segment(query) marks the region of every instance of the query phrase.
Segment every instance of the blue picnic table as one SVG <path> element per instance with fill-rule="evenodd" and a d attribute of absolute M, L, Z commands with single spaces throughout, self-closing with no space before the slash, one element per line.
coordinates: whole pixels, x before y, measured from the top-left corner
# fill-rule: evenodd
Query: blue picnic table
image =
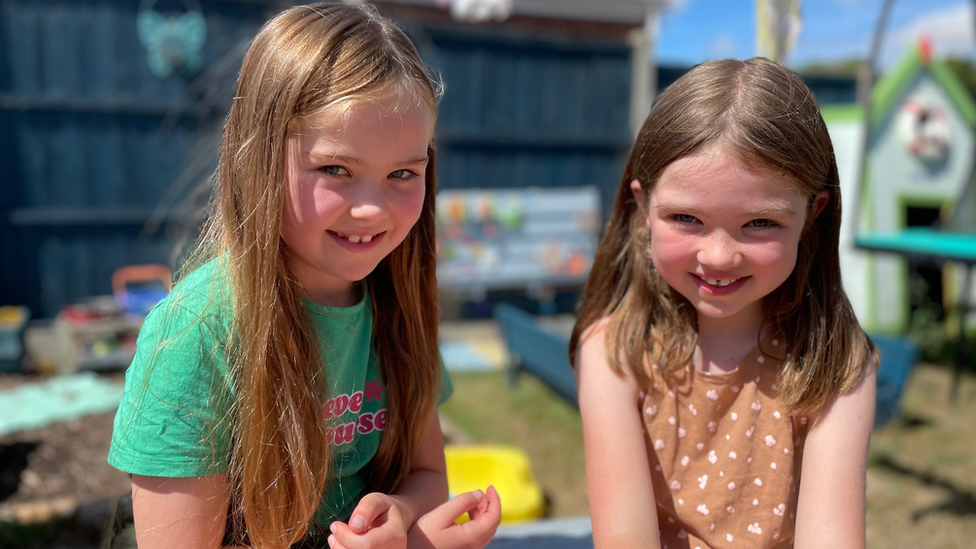
<path fill-rule="evenodd" d="M 878 252 L 899 254 L 905 257 L 932 262 L 941 265 L 947 262 L 957 263 L 963 267 L 963 278 L 960 297 L 955 305 L 959 312 L 960 328 L 957 337 L 957 356 L 955 362 L 953 379 L 950 391 L 950 400 L 954 401 L 958 394 L 958 386 L 964 364 L 968 363 L 965 348 L 965 320 L 971 309 L 971 290 L 973 283 L 973 268 L 976 263 L 976 233 L 914 227 L 896 231 L 874 232 L 862 232 L 855 237 L 855 246 L 862 249 Z"/>

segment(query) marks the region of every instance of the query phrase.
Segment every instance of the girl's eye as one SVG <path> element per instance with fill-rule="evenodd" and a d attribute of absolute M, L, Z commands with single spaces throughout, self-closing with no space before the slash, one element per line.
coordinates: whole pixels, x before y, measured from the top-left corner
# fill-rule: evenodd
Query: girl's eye
<path fill-rule="evenodd" d="M 406 169 L 401 169 L 390 173 L 390 177 L 394 179 L 398 179 L 405 180 L 417 175 L 414 171 Z"/>
<path fill-rule="evenodd" d="M 326 165 L 328 166 L 323 166 L 317 169 L 327 175 L 334 176 L 340 176 L 349 175 L 349 172 L 344 167 L 337 165 Z"/>
<path fill-rule="evenodd" d="M 757 219 L 748 223 L 749 228 L 765 229 L 778 227 L 781 225 L 773 220 L 768 219 Z"/>
<path fill-rule="evenodd" d="M 698 221 L 696 217 L 688 214 L 674 214 L 669 217 L 674 221 L 681 223 L 694 223 Z"/>

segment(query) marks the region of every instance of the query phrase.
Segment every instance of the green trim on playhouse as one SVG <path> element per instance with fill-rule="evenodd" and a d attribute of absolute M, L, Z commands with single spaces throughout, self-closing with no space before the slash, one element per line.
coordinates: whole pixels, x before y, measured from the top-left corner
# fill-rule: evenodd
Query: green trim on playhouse
<path fill-rule="evenodd" d="M 826 123 L 839 123 L 848 122 L 861 123 L 863 120 L 863 112 L 859 104 L 834 104 L 825 106 L 820 109 L 823 118 Z"/>
<path fill-rule="evenodd" d="M 946 92 L 953 104 L 971 127 L 976 128 L 976 105 L 962 84 L 948 66 L 937 58 L 933 58 L 927 65 L 923 62 L 920 52 L 920 46 L 916 45 L 908 49 L 900 61 L 881 79 L 877 82 L 872 94 L 871 122 L 873 126 L 878 126 L 887 112 L 895 107 L 895 103 L 901 96 L 903 91 L 921 71 L 927 71 Z"/>
<path fill-rule="evenodd" d="M 861 320 L 861 323 L 868 329 L 874 330 L 879 328 L 879 323 L 877 307 L 878 299 L 877 293 L 880 285 L 876 284 L 868 284 L 866 289 L 867 295 L 866 314 L 867 318 Z M 868 253 L 865 263 L 865 273 L 868 281 L 876 281 L 877 277 L 876 258 L 878 254 L 872 253 Z"/>
<path fill-rule="evenodd" d="M 976 128 L 976 104 L 952 70 L 944 63 L 940 61 L 934 60 L 930 67 L 931 72 L 937 81 L 941 84 L 952 101 L 962 116 L 970 126 Z"/>
<path fill-rule="evenodd" d="M 879 124 L 884 115 L 893 108 L 902 91 L 912 80 L 917 73 L 924 69 L 918 46 L 909 48 L 896 65 L 888 71 L 883 78 L 876 82 L 872 94 L 871 120 L 873 125 Z"/>
<path fill-rule="evenodd" d="M 874 226 L 874 213 L 873 202 L 868 199 L 872 185 L 870 162 L 864 161 L 859 200 L 860 213 L 858 226 L 853 228 L 853 232 L 855 239 L 864 229 L 871 230 Z M 878 289 L 879 285 L 875 284 L 867 290 L 867 325 L 875 329 L 879 327 L 880 323 L 878 312 Z M 877 281 L 877 255 L 872 253 L 867 256 L 866 267 L 866 275 L 868 281 Z M 870 149 L 864 153 L 868 153 Z"/>
<path fill-rule="evenodd" d="M 908 192 L 897 196 L 898 209 L 896 213 L 899 226 L 903 229 L 907 229 L 907 207 L 921 207 L 942 209 L 948 201 L 936 196 L 912 193 Z M 905 257 L 899 257 L 900 266 L 896 275 L 898 280 L 891 282 L 902 288 L 903 304 L 898 325 L 898 329 L 907 330 L 910 324 L 910 312 L 911 306 L 909 294 L 909 277 L 908 262 Z"/>

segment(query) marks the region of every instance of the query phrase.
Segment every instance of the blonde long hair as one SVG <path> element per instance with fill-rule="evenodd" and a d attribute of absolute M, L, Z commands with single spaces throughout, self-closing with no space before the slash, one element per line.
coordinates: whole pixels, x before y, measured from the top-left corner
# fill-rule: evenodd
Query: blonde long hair
<path fill-rule="evenodd" d="M 286 267 L 281 230 L 284 195 L 286 143 L 298 125 L 327 111 L 332 114 L 351 104 L 395 98 L 429 108 L 432 126 L 440 93 L 406 34 L 370 7 L 323 3 L 289 9 L 277 15 L 259 31 L 243 61 L 237 91 L 224 131 L 209 224 L 188 270 L 210 258 L 226 261 L 234 297 L 230 339 L 231 369 L 236 395 L 232 415 L 232 450 L 230 469 L 232 535 L 257 547 L 287 547 L 304 537 L 324 492 L 330 464 L 323 407 L 328 391 L 318 339 L 305 311 L 303 290 Z M 440 379 L 437 344 L 438 312 L 434 234 L 435 152 L 431 141 L 421 216 L 406 238 L 365 280 L 373 307 L 373 344 L 387 391 L 389 418 L 376 455 L 363 473 L 373 491 L 391 491 L 405 478 L 434 407 Z"/>
<path fill-rule="evenodd" d="M 705 63 L 688 72 L 660 95 L 637 137 L 624 170 L 616 200 L 581 301 L 579 317 L 571 336 L 570 351 L 573 362 L 584 330 L 605 318 L 609 321 L 606 333 L 609 365 L 619 374 L 626 368 L 640 383 L 649 383 L 646 365 L 654 362 L 670 372 L 686 366 L 697 343 L 695 308 L 657 274 L 648 252 L 650 235 L 642 211 L 646 206 L 634 201 L 629 184 L 637 179 L 648 197 L 668 164 L 718 143 L 752 168 L 785 175 L 799 194 L 808 197 L 811 210 L 814 197 L 823 190 L 829 193 L 829 202 L 818 216 L 811 215 L 800 240 L 796 265 L 790 277 L 763 300 L 764 324 L 786 340 L 786 358 L 779 376 L 783 401 L 795 413 L 807 413 L 820 408 L 833 396 L 853 389 L 867 366 L 877 366 L 876 349 L 860 328 L 842 286 L 838 249 L 841 217 L 841 203 L 838 170 L 827 129 L 811 92 L 794 73 L 768 60 L 756 57 L 745 61 L 727 60 Z"/>

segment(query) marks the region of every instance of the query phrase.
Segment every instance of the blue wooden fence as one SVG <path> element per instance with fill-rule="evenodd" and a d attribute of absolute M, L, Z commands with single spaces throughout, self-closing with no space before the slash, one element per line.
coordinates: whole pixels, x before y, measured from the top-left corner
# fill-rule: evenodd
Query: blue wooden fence
<path fill-rule="evenodd" d="M 173 263 L 173 253 L 180 241 L 182 221 L 191 233 L 199 220 L 185 210 L 193 189 L 205 184 L 212 171 L 216 138 L 230 99 L 244 46 L 271 12 L 262 2 L 202 1 L 208 35 L 202 51 L 203 69 L 192 74 L 161 78 L 152 73 L 137 30 L 138 0 L 1 0 L 0 13 L 0 190 L 0 304 L 23 304 L 32 308 L 34 316 L 54 316 L 64 304 L 87 296 L 111 293 L 110 274 L 121 265 L 150 262 Z M 157 9 L 168 9 L 180 3 L 159 1 Z"/>
<path fill-rule="evenodd" d="M 92 295 L 110 293 L 110 273 L 126 264 L 158 262 L 175 266 L 181 237 L 192 236 L 199 220 L 193 214 L 192 190 L 205 184 L 213 168 L 216 144 L 246 44 L 279 3 L 250 0 L 201 1 L 207 31 L 199 72 L 162 78 L 152 72 L 137 30 L 139 2 L 132 0 L 0 0 L 0 189 L 0 304 L 24 304 L 38 316 L 53 316 L 67 303 Z M 481 33 L 405 24 L 429 64 L 442 74 L 446 89 L 438 127 L 440 181 L 444 188 L 600 185 L 608 205 L 628 146 L 629 49 L 624 43 L 587 42 L 494 31 Z"/>

